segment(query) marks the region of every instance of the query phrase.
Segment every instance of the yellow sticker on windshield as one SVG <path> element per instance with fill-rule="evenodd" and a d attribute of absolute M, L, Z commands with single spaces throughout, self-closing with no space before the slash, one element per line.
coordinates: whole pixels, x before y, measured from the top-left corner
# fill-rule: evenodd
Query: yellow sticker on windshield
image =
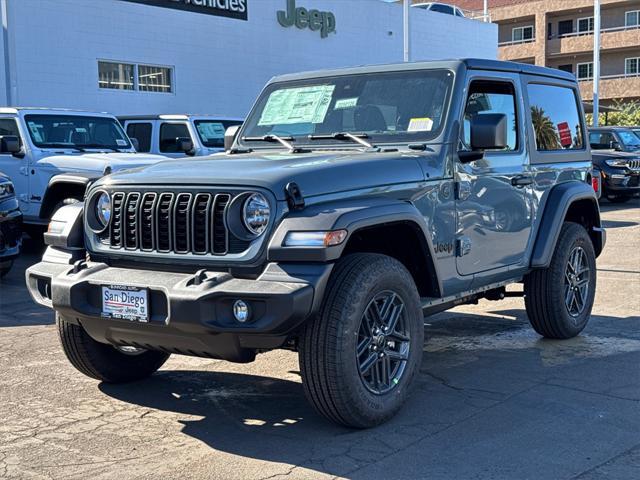
<path fill-rule="evenodd" d="M 411 118 L 407 131 L 410 132 L 431 131 L 433 126 L 433 120 L 428 117 L 424 117 L 420 118 Z"/>

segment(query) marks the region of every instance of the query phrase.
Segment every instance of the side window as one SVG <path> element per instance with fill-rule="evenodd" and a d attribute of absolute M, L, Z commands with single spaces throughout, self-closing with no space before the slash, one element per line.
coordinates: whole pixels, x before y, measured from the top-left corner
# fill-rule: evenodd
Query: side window
<path fill-rule="evenodd" d="M 432 4 L 430 9 L 429 10 L 433 12 L 443 13 L 453 15 L 453 11 L 452 7 L 448 5 L 438 4 Z"/>
<path fill-rule="evenodd" d="M 164 153 L 179 153 L 178 146 L 176 140 L 177 138 L 184 137 L 191 138 L 186 124 L 180 124 L 162 123 L 160 131 L 160 151 Z"/>
<path fill-rule="evenodd" d="M 139 145 L 138 152 L 150 152 L 151 148 L 152 127 L 152 123 L 131 123 L 127 125 L 127 135 L 131 138 L 137 138 Z"/>
<path fill-rule="evenodd" d="M 612 144 L 615 140 L 614 136 L 608 132 L 592 132 L 589 136 L 589 141 L 591 148 L 596 149 L 610 149 Z"/>
<path fill-rule="evenodd" d="M 0 119 L 0 136 L 17 136 L 19 141 L 20 146 L 22 146 L 22 141 L 17 125 L 16 121 L 12 119 Z"/>
<path fill-rule="evenodd" d="M 582 149 L 585 145 L 576 94 L 572 88 L 551 85 L 537 84 L 528 84 L 528 92 L 532 125 L 535 135 L 537 151 L 549 151 Z"/>
<path fill-rule="evenodd" d="M 509 82 L 487 81 L 484 80 L 480 81 L 473 81 L 469 88 L 469 94 L 465 109 L 463 127 L 463 140 L 465 147 L 469 148 L 470 144 L 470 123 L 472 118 L 476 115 L 498 113 L 505 114 L 507 118 L 508 131 L 506 151 L 515 151 L 518 147 L 518 136 L 516 116 L 516 103 L 514 86 Z"/>

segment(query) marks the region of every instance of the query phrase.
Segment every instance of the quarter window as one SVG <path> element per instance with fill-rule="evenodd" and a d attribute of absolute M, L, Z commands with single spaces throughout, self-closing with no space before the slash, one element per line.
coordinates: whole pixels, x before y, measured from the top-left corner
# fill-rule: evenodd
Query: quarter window
<path fill-rule="evenodd" d="M 585 63 L 577 63 L 577 78 L 580 80 L 589 80 L 593 78 L 593 62 L 587 62 Z"/>
<path fill-rule="evenodd" d="M 570 88 L 550 85 L 536 84 L 528 84 L 528 91 L 532 126 L 535 134 L 536 146 L 538 151 L 551 151 L 577 149 L 583 149 L 584 143 L 582 125 L 578 108 L 578 103 L 575 91 Z"/>
<path fill-rule="evenodd" d="M 517 42 L 522 42 L 532 40 L 534 36 L 534 31 L 533 26 L 525 26 L 521 27 L 516 27 L 512 29 L 512 41 Z"/>
<path fill-rule="evenodd" d="M 177 138 L 191 138 L 188 128 L 186 124 L 182 124 L 162 123 L 160 131 L 160 151 L 164 153 L 178 153 L 182 152 L 178 149 Z"/>
<path fill-rule="evenodd" d="M 640 58 L 637 57 L 633 58 L 625 58 L 625 75 L 629 75 L 634 76 L 640 74 Z"/>
<path fill-rule="evenodd" d="M 627 11 L 625 15 L 625 25 L 628 26 L 639 26 L 640 24 L 640 10 L 637 10 L 633 11 Z"/>
<path fill-rule="evenodd" d="M 463 140 L 466 147 L 470 146 L 470 123 L 472 118 L 477 115 L 496 113 L 505 114 L 507 118 L 508 131 L 506 151 L 512 151 L 518 149 L 518 137 L 516 115 L 516 104 L 514 88 L 512 84 L 505 82 L 481 81 L 475 81 L 470 84 L 469 95 L 465 109 L 463 132 Z"/>
<path fill-rule="evenodd" d="M 137 152 L 150 152 L 151 148 L 152 127 L 152 123 L 130 123 L 127 127 L 127 135 L 131 138 L 136 138 L 138 142 L 139 146 Z"/>

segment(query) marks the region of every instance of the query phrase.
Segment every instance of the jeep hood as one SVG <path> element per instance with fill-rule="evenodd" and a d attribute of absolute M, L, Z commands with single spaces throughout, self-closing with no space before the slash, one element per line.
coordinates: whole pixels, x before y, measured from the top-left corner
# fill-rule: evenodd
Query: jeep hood
<path fill-rule="evenodd" d="M 73 172 L 78 172 L 97 173 L 102 174 L 107 166 L 111 167 L 113 172 L 121 170 L 153 164 L 162 161 L 167 160 L 167 157 L 149 154 L 129 153 L 114 153 L 107 153 L 59 154 L 41 159 L 38 163 L 39 166 L 59 170 L 66 173 Z"/>
<path fill-rule="evenodd" d="M 162 162 L 149 167 L 132 170 L 111 176 L 104 181 L 115 184 L 128 185 L 227 185 L 265 188 L 272 191 L 280 201 L 285 199 L 284 188 L 290 182 L 297 183 L 305 197 L 369 188 L 386 187 L 390 185 L 423 181 L 425 176 L 415 154 L 408 152 L 339 152 L 293 154 L 277 152 L 272 153 L 232 155 L 225 154 Z"/>

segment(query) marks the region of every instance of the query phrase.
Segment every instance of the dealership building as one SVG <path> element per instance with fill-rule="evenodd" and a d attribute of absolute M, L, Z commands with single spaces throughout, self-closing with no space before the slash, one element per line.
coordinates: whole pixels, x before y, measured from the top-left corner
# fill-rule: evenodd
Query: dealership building
<path fill-rule="evenodd" d="M 368 64 L 402 62 L 404 53 L 402 4 L 377 0 L 0 0 L 0 13 L 3 29 L 0 39 L 0 56 L 4 66 L 0 81 L 0 105 L 58 107 L 112 112 L 117 115 L 171 113 L 215 113 L 232 116 L 244 116 L 265 82 L 275 75 L 299 71 Z M 495 24 L 412 8 L 410 18 L 410 60 L 421 60 L 464 57 L 497 58 L 498 29 Z"/>

